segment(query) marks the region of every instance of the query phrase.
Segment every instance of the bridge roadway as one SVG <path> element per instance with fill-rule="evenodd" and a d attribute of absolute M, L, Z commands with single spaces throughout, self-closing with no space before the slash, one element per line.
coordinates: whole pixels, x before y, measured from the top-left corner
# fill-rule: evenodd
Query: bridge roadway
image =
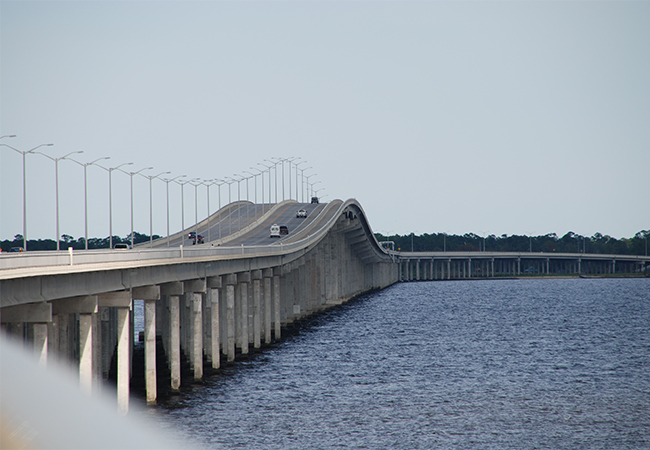
<path fill-rule="evenodd" d="M 207 219 L 167 238 L 162 238 L 155 241 L 138 244 L 136 248 L 153 248 L 176 247 L 180 245 L 189 246 L 195 245 L 189 237 L 189 232 L 194 232 L 204 237 L 205 241 L 204 245 L 226 246 L 245 245 L 270 245 L 295 241 L 295 236 L 303 230 L 307 230 L 328 204 L 324 203 L 315 204 L 287 201 L 279 204 L 255 204 L 248 202 L 237 202 L 221 209 L 213 214 Z M 290 234 L 279 239 L 270 239 L 269 234 L 270 225 L 275 224 L 288 226 Z M 308 214 L 307 218 L 296 218 L 296 212 L 301 209 L 305 209 Z M 341 205 L 341 200 L 335 200 L 331 205 Z"/>

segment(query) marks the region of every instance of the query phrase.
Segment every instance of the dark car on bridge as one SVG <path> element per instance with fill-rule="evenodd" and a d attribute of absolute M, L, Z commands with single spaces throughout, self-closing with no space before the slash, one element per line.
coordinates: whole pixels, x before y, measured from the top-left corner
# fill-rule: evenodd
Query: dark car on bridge
<path fill-rule="evenodd" d="M 197 239 L 197 235 L 196 232 L 190 232 L 188 236 L 189 239 L 192 240 L 192 245 L 201 244 L 205 243 L 204 242 L 204 238 L 203 236 L 199 234 Z"/>

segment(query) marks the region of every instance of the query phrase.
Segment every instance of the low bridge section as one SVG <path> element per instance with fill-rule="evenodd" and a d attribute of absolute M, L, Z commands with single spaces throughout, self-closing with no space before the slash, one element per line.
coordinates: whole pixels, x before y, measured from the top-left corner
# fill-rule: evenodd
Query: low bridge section
<path fill-rule="evenodd" d="M 647 273 L 650 257 L 645 256 L 555 253 L 495 252 L 390 252 L 398 259 L 400 267 L 400 280 L 405 281 L 508 277 L 530 275 L 606 275 L 641 273 Z"/>

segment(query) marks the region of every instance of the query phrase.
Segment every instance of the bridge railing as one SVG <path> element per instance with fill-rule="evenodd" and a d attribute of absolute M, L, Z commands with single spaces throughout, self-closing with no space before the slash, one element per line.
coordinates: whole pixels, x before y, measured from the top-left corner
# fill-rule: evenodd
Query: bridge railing
<path fill-rule="evenodd" d="M 267 245 L 213 246 L 181 246 L 172 248 L 156 249 L 107 250 L 45 251 L 8 254 L 0 255 L 0 278 L 4 270 L 46 267 L 75 266 L 97 264 L 126 263 L 130 262 L 195 258 L 230 258 L 240 256 L 267 255 L 291 253 L 313 242 L 317 236 L 310 236 L 297 242 L 286 244 Z"/>

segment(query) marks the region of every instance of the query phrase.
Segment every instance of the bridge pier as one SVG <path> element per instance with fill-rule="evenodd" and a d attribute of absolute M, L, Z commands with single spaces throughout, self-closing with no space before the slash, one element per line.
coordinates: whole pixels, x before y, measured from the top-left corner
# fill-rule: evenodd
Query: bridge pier
<path fill-rule="evenodd" d="M 24 324 L 27 323 L 33 325 L 33 336 L 32 343 L 33 351 L 37 358 L 40 365 L 47 366 L 48 352 L 48 326 L 52 321 L 52 307 L 51 303 L 41 302 L 29 304 L 10 306 L 2 309 L 1 314 L 1 321 L 3 329 L 10 335 L 15 338 L 24 339 Z"/>
<path fill-rule="evenodd" d="M 156 304 L 160 299 L 161 287 L 153 285 L 133 288 L 132 295 L 132 299 L 144 300 L 144 323 L 145 327 L 144 332 L 145 378 L 146 400 L 148 404 L 156 404 L 157 398 L 156 348 Z"/>
<path fill-rule="evenodd" d="M 213 369 L 220 369 L 221 342 L 220 333 L 220 302 L 219 293 L 222 286 L 222 280 L 221 276 L 207 278 L 208 288 L 208 299 L 205 304 L 210 308 L 209 337 L 211 339 L 206 339 L 206 343 L 209 343 L 206 350 L 208 357 Z"/>
<path fill-rule="evenodd" d="M 162 299 L 162 305 L 161 312 L 163 313 L 161 319 L 162 329 L 161 331 L 163 343 L 167 357 L 170 374 L 170 387 L 173 392 L 178 392 L 180 388 L 180 371 L 181 367 L 180 346 L 180 299 L 184 294 L 184 287 L 182 282 L 168 282 L 160 285 L 160 291 Z"/>
<path fill-rule="evenodd" d="M 272 291 L 273 269 L 263 269 L 263 279 L 264 287 L 263 291 L 264 305 L 264 340 L 267 345 L 271 343 L 272 321 Z"/>
<path fill-rule="evenodd" d="M 235 359 L 236 347 L 235 312 L 237 276 L 234 274 L 225 275 L 226 293 L 226 346 L 227 362 L 234 362 Z"/>
<path fill-rule="evenodd" d="M 249 351 L 249 328 L 248 324 L 249 318 L 249 303 L 248 286 L 250 282 L 250 272 L 242 272 L 237 274 L 237 283 L 236 287 L 237 295 L 237 302 L 235 308 L 238 313 L 237 315 L 238 319 L 236 323 L 237 337 L 237 346 L 240 347 L 242 355 L 248 355 Z"/>
<path fill-rule="evenodd" d="M 261 337 L 262 331 L 261 314 L 262 302 L 261 297 L 262 293 L 261 290 L 262 270 L 256 270 L 251 272 L 253 292 L 253 348 L 257 350 L 261 349 Z"/>

